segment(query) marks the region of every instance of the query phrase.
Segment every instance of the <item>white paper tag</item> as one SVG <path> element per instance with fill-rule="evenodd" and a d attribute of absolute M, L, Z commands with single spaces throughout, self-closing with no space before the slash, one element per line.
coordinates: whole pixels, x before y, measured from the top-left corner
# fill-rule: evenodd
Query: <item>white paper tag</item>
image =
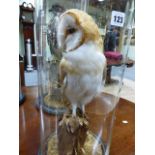
<path fill-rule="evenodd" d="M 111 25 L 121 27 L 123 27 L 125 19 L 125 13 L 116 11 L 112 11 L 111 21 Z"/>

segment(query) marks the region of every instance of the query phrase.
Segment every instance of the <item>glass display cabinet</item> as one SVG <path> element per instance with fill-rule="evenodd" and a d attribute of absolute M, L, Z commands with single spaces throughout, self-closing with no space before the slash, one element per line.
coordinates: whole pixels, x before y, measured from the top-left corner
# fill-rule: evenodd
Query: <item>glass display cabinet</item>
<path fill-rule="evenodd" d="M 37 51 L 38 73 L 38 99 L 37 103 L 40 113 L 40 122 L 41 126 L 40 139 L 40 148 L 37 153 L 40 155 L 108 155 L 110 150 L 111 136 L 115 118 L 115 111 L 119 98 L 119 94 L 121 90 L 123 77 L 126 66 L 128 63 L 128 51 L 130 44 L 134 22 L 134 0 L 45 0 L 38 0 L 36 3 L 36 39 Z M 117 70 L 112 72 L 112 66 L 116 66 Z"/>

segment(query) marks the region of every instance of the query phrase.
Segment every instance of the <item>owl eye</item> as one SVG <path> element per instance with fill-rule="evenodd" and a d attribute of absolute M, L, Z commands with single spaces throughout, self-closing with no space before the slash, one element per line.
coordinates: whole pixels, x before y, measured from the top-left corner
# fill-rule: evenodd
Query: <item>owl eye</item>
<path fill-rule="evenodd" d="M 75 32 L 77 30 L 74 28 L 68 28 L 67 31 L 68 34 L 71 34 Z"/>

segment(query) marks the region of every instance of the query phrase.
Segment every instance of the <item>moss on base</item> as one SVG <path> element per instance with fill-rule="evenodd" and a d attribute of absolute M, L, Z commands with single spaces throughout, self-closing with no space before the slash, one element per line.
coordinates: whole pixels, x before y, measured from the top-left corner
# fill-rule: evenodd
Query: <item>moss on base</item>
<path fill-rule="evenodd" d="M 104 155 L 104 148 L 103 144 L 101 140 L 97 143 L 97 139 L 91 131 L 89 131 L 87 132 L 87 136 L 84 146 L 84 151 L 86 155 Z M 47 155 L 59 155 L 58 152 L 58 139 L 56 134 L 52 134 L 48 139 L 47 146 Z M 92 149 L 95 147 L 95 150 Z"/>

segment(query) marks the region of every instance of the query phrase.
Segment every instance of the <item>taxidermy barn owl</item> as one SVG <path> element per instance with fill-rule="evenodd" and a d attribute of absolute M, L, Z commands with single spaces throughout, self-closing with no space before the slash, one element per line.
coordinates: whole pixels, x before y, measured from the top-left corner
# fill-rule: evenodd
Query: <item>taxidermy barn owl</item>
<path fill-rule="evenodd" d="M 63 90 L 65 95 L 71 103 L 72 107 L 72 112 L 73 116 L 76 116 L 76 110 L 78 106 L 84 113 L 85 111 L 85 105 L 91 101 L 101 90 L 101 87 L 103 78 L 103 74 L 106 69 L 106 60 L 103 53 L 103 42 L 99 32 L 98 26 L 95 23 L 91 16 L 84 12 L 76 9 L 70 9 L 63 13 L 60 18 L 58 25 L 57 34 L 57 39 L 59 48 L 63 48 L 64 52 L 63 58 L 61 60 L 59 68 L 61 81 L 63 81 L 64 85 L 64 89 Z"/>

